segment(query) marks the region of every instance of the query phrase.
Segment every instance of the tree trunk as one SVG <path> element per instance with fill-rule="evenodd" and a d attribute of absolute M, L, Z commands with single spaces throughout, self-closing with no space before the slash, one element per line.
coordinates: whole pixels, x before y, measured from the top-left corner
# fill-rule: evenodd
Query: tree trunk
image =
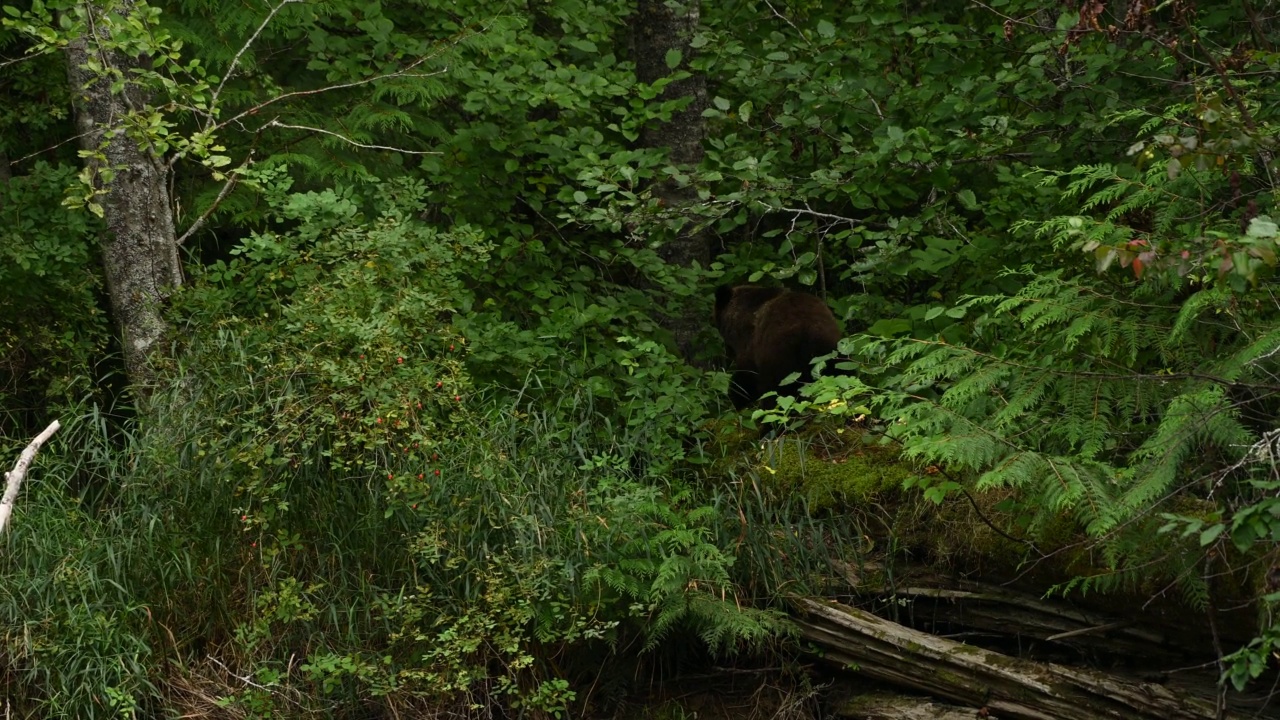
<path fill-rule="evenodd" d="M 690 43 L 700 19 L 700 0 L 682 0 L 678 10 L 668 6 L 667 0 L 638 0 L 632 27 L 638 80 L 650 85 L 674 72 L 667 64 L 668 53 L 674 50 L 680 52 L 681 62 L 677 69 L 687 69 L 695 52 Z M 651 123 L 642 130 L 641 142 L 644 147 L 667 149 L 669 162 L 677 167 L 697 165 L 702 160 L 705 125 L 702 115 L 707 103 L 705 77 L 695 72 L 690 77 L 667 84 L 662 96 L 664 100 L 691 96 L 692 101 L 665 123 Z M 661 325 L 673 333 L 677 346 L 686 360 L 694 360 L 695 339 L 708 323 L 698 304 L 689 302 L 700 288 L 690 287 L 685 294 L 677 293 L 673 313 L 660 318 Z M 693 223 L 678 224 L 677 235 L 663 244 L 657 253 L 668 265 L 683 268 L 708 267 L 710 259 L 710 245 L 707 235 L 693 227 Z M 697 202 L 697 190 L 690 186 L 681 187 L 675 180 L 667 178 L 654 187 L 654 195 L 668 212 L 678 215 L 681 210 Z"/>
<path fill-rule="evenodd" d="M 146 58 L 131 58 L 109 48 L 112 24 L 98 4 L 88 2 L 89 32 L 68 46 L 68 74 L 72 90 L 81 147 L 90 155 L 86 160 L 93 182 L 102 193 L 98 196 L 107 228 L 100 247 L 113 316 L 120 334 L 126 371 L 134 391 L 145 393 L 152 380 L 152 358 L 160 350 L 168 325 L 163 313 L 163 301 L 182 279 L 168 188 L 169 171 L 162 158 L 125 132 L 130 113 L 144 107 L 147 99 L 137 87 L 127 83 L 124 90 L 113 94 L 111 72 L 118 71 L 121 77 L 130 78 L 132 68 L 141 67 Z M 114 6 L 117 12 L 126 17 L 133 4 L 127 0 Z M 91 56 L 107 71 L 93 72 L 86 67 Z"/>

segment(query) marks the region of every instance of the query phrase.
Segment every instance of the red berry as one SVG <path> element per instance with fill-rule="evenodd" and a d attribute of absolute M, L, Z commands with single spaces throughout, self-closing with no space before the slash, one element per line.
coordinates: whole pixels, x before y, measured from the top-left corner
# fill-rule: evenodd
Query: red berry
<path fill-rule="evenodd" d="M 455 402 L 460 402 L 461 399 L 459 395 L 455 395 L 454 398 Z"/>
<path fill-rule="evenodd" d="M 423 473 L 419 473 L 417 477 L 420 480 L 424 478 L 424 474 Z"/>
<path fill-rule="evenodd" d="M 449 347 L 449 351 L 452 352 L 455 350 L 455 347 L 452 343 Z"/>
<path fill-rule="evenodd" d="M 380 424 L 384 421 L 383 420 L 380 416 L 376 420 L 377 423 Z"/>
<path fill-rule="evenodd" d="M 404 358 L 402 357 L 398 357 L 397 360 L 398 364 L 403 364 L 404 360 Z"/>
<path fill-rule="evenodd" d="M 442 381 L 438 381 L 436 385 L 437 388 L 442 388 L 443 384 Z"/>
<path fill-rule="evenodd" d="M 393 478 L 393 474 L 389 473 L 388 472 L 387 478 L 388 480 L 392 480 Z"/>
<path fill-rule="evenodd" d="M 438 468 L 434 472 L 435 476 L 440 476 L 441 472 Z"/>
<path fill-rule="evenodd" d="M 362 360 L 365 359 L 365 355 L 364 354 L 360 354 L 358 358 Z"/>
<path fill-rule="evenodd" d="M 432 455 L 432 459 L 433 461 L 438 460 L 438 455 L 437 453 L 433 453 Z"/>

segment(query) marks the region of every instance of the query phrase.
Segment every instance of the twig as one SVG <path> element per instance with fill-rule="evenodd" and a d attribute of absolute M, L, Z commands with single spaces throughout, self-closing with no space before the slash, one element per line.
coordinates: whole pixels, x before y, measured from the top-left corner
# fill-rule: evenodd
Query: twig
<path fill-rule="evenodd" d="M 310 90 L 303 90 L 285 93 L 269 99 L 243 111 L 217 124 L 212 130 L 217 131 L 244 118 L 258 113 L 263 109 L 271 105 L 284 100 L 359 87 L 383 80 L 402 77 L 416 77 L 425 78 L 443 74 L 448 71 L 443 69 L 438 71 L 420 74 L 409 73 L 430 58 L 425 56 L 414 61 L 400 70 L 344 83 L 340 83 Z"/>
<path fill-rule="evenodd" d="M 73 142 L 77 142 L 82 138 L 92 134 L 92 132 L 84 132 L 63 140 L 43 149 L 35 151 L 10 162 L 10 166 L 15 166 L 38 155 L 54 150 L 63 145 Z"/>
<path fill-rule="evenodd" d="M 42 50 L 19 58 L 7 59 L 0 63 L 0 68 L 2 68 L 29 60 L 33 59 L 42 55 L 47 54 L 52 50 Z"/>
<path fill-rule="evenodd" d="M 1130 620 L 1122 620 L 1101 625 L 1088 627 L 1056 634 L 1046 637 L 1045 641 L 1056 641 L 1069 638 L 1127 627 L 1133 624 Z"/>
<path fill-rule="evenodd" d="M 271 120 L 262 128 L 274 127 L 314 132 L 332 136 L 342 141 L 361 148 L 377 150 L 385 150 L 400 153 L 416 155 L 438 155 L 443 153 L 436 151 L 418 151 L 388 146 L 361 143 L 338 133 L 320 128 L 294 125 L 282 123 L 277 120 Z"/>
<path fill-rule="evenodd" d="M 987 517 L 975 499 L 965 487 L 952 478 L 951 481 L 956 483 L 962 493 L 968 500 L 980 520 L 992 530 L 1009 541 L 1026 546 L 1041 557 L 1045 558 L 1045 553 L 1031 540 L 1016 537 L 1003 530 Z M 940 474 L 951 479 L 944 469 L 938 468 Z"/>
<path fill-rule="evenodd" d="M 60 427 L 60 422 L 55 420 L 32 441 L 22 452 L 12 471 L 5 473 L 6 481 L 6 487 L 3 497 L 0 501 L 0 533 L 3 533 L 13 509 L 21 484 L 29 467 L 41 445 L 49 439 Z"/>
<path fill-rule="evenodd" d="M 200 229 L 228 195 L 238 182 L 238 171 L 249 165 L 252 160 L 252 150 L 240 167 L 230 173 L 224 186 L 214 201 L 192 224 L 176 241 L 177 246 L 181 246 L 192 235 Z M 297 0 L 287 0 L 292 2 Z"/>
<path fill-rule="evenodd" d="M 788 18 L 776 9 L 769 0 L 765 0 L 765 3 L 777 18 L 782 20 L 796 32 L 797 37 L 812 47 L 812 43 L 796 25 Z"/>
<path fill-rule="evenodd" d="M 1026 546 L 1042 559 L 1049 556 L 1043 551 L 1031 540 L 1013 536 L 996 525 L 983 511 L 976 500 L 966 487 L 951 475 L 945 468 L 934 466 L 942 477 L 956 485 L 968 501 L 981 521 L 992 530 L 1009 541 Z M 882 431 L 880 435 L 901 446 L 903 445 L 902 440 Z"/>
<path fill-rule="evenodd" d="M 1220 676 L 1225 676 L 1226 672 L 1224 660 L 1224 653 L 1215 617 L 1217 610 L 1210 596 L 1210 600 L 1207 604 L 1206 612 L 1214 649 L 1217 659 L 1217 667 Z M 1226 715 L 1226 683 L 1219 683 L 1215 699 L 1216 705 L 1216 720 L 1223 720 Z M 1208 587 L 1214 555 L 1210 553 L 1205 556 L 1203 579 Z"/>
<path fill-rule="evenodd" d="M 251 115 L 255 115 L 268 106 L 284 100 L 358 87 L 382 80 L 403 77 L 431 77 L 446 73 L 446 69 L 424 74 L 411 74 L 411 70 L 428 60 L 430 56 L 425 56 L 416 60 L 400 70 L 346 83 L 342 83 L 314 89 L 285 93 L 269 99 L 243 111 L 205 130 L 205 132 L 212 134 Z M 186 151 L 181 151 L 170 157 L 167 164 L 171 168 L 186 156 Z"/>
<path fill-rule="evenodd" d="M 260 24 L 237 52 L 230 63 L 218 86 L 214 91 L 208 104 L 210 108 L 216 108 L 218 99 L 227 81 L 233 74 L 241 58 L 275 16 L 285 5 L 303 1 L 301 0 L 282 0 Z M 205 130 L 213 125 L 214 119 L 211 114 Z"/>

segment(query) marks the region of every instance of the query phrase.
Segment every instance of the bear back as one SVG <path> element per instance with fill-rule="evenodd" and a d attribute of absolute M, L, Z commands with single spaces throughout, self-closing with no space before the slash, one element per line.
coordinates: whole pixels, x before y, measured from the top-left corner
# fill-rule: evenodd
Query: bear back
<path fill-rule="evenodd" d="M 735 405 L 740 408 L 755 403 L 763 394 L 782 391 L 781 381 L 792 373 L 799 373 L 801 385 L 812 380 L 811 363 L 814 358 L 835 351 L 842 333 L 833 313 L 823 300 L 811 294 L 783 289 L 744 285 L 717 289 L 714 319 L 734 361 L 734 374 L 731 392 Z"/>

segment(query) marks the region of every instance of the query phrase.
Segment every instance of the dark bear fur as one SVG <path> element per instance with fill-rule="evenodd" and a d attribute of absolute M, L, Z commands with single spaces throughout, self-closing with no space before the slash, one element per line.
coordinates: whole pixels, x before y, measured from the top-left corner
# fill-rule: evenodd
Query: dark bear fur
<path fill-rule="evenodd" d="M 741 409 L 755 403 L 767 392 L 794 392 L 797 386 L 781 387 L 781 380 L 793 373 L 800 373 L 799 384 L 812 380 L 811 362 L 814 358 L 835 351 L 841 335 L 840 327 L 826 303 L 815 295 L 778 288 L 743 285 L 734 287 L 722 286 L 716 290 L 714 320 L 734 362 L 731 396 L 736 408 Z M 773 406 L 772 399 L 765 401 L 768 407 Z"/>

